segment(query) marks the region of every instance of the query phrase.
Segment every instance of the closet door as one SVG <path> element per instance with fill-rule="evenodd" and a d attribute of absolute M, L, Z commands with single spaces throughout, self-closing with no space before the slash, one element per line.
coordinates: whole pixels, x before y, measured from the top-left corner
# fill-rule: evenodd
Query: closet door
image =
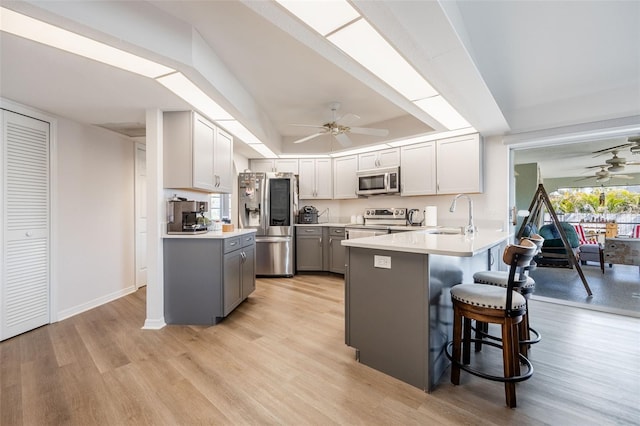
<path fill-rule="evenodd" d="M 2 241 L 0 341 L 51 322 L 50 317 L 49 216 L 49 123 L 4 110 L 2 110 L 2 131 L 0 167 L 2 168 Z"/>

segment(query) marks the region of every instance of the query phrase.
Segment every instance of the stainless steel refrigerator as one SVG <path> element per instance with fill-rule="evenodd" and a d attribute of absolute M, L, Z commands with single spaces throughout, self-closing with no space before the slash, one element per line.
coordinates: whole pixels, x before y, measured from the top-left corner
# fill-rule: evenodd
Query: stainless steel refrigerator
<path fill-rule="evenodd" d="M 244 172 L 239 174 L 238 181 L 238 203 L 239 227 L 245 229 L 256 229 L 256 275 L 263 276 L 294 276 L 294 226 L 298 200 L 297 183 L 297 177 L 291 173 Z"/>

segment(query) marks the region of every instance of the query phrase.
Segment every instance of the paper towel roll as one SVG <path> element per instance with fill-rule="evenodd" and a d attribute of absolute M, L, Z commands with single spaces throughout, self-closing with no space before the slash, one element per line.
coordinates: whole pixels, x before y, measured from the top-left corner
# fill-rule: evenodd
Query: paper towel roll
<path fill-rule="evenodd" d="M 437 226 L 437 206 L 426 206 L 424 212 L 424 226 Z"/>

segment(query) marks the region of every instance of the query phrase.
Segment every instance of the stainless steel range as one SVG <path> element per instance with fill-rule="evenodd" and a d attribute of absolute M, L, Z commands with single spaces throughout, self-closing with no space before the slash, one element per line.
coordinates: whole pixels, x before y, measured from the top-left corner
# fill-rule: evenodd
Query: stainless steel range
<path fill-rule="evenodd" d="M 348 239 L 360 238 L 385 234 L 389 233 L 391 226 L 407 226 L 407 209 L 403 208 L 367 208 L 364 212 L 364 224 L 360 225 L 355 225 L 351 224 L 344 227 Z"/>

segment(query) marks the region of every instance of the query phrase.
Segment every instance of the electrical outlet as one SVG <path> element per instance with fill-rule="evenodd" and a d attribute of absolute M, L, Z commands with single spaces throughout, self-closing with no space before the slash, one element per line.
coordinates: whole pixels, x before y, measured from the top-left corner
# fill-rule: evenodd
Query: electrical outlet
<path fill-rule="evenodd" d="M 391 269 L 391 257 L 389 256 L 384 256 L 374 255 L 374 267 L 378 268 Z"/>

